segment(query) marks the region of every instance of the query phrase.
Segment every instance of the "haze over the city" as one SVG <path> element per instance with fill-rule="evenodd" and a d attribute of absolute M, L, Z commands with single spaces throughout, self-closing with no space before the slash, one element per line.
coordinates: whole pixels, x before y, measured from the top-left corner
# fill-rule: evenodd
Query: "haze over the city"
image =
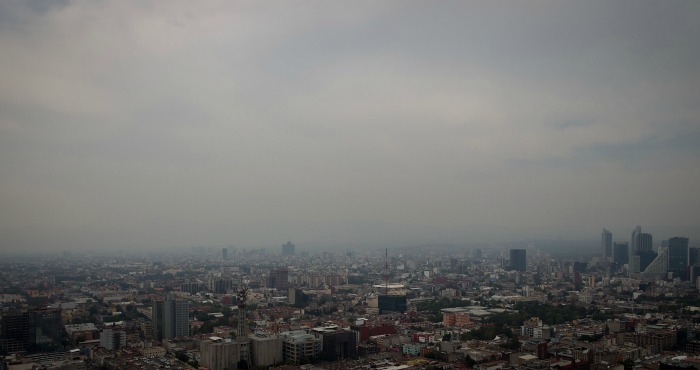
<path fill-rule="evenodd" d="M 654 244 L 674 235 L 699 239 L 700 165 L 700 3 L 696 1 L 488 1 L 456 2 L 192 1 L 2 1 L 0 12 L 0 252 L 112 248 L 137 249 L 215 245 L 275 247 L 290 239 L 302 246 L 454 243 L 556 238 L 597 241 L 603 226 L 612 231 L 616 240 L 627 240 L 636 224 L 654 235 Z"/>

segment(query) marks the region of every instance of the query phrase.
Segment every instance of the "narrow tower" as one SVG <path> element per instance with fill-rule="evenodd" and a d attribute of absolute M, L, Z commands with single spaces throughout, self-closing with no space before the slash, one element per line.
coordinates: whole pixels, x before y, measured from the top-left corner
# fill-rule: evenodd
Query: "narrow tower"
<path fill-rule="evenodd" d="M 385 289 L 384 294 L 387 295 L 388 293 L 388 281 L 389 277 L 388 268 L 388 248 L 386 248 L 385 251 L 385 256 L 384 273 Z"/>
<path fill-rule="evenodd" d="M 246 370 L 250 368 L 250 354 L 248 330 L 246 319 L 247 293 L 249 289 L 242 287 L 237 294 L 237 305 L 239 309 L 238 326 L 238 332 L 237 339 L 239 346 L 240 359 L 238 363 L 238 369 Z"/>

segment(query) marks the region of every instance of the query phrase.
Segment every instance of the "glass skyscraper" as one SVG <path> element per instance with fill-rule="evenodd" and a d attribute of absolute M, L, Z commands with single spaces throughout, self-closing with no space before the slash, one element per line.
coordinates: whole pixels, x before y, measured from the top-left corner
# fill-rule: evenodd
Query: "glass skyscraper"
<path fill-rule="evenodd" d="M 673 272 L 674 276 L 678 276 L 687 281 L 687 268 L 689 264 L 689 239 L 684 237 L 673 237 L 668 240 L 668 271 Z"/>

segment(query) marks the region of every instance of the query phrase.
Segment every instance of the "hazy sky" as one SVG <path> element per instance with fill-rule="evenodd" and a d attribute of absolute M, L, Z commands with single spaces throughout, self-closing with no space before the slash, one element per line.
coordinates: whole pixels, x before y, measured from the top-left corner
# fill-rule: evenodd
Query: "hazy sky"
<path fill-rule="evenodd" d="M 529 238 L 597 239 L 603 226 L 613 231 L 615 240 L 627 240 L 636 224 L 654 235 L 654 242 L 677 235 L 700 239 L 700 1 L 209 1 L 20 1 L 0 1 L 0 251 L 104 248 L 188 247 L 193 245 L 278 246 L 290 239 L 300 246 L 521 240 Z"/>

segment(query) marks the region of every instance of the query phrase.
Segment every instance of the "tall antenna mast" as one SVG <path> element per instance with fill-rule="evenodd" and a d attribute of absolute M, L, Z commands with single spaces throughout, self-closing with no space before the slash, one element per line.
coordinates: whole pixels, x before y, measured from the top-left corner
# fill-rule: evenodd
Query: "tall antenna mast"
<path fill-rule="evenodd" d="M 385 251 L 385 255 L 384 274 L 385 286 L 385 290 L 384 294 L 387 295 L 388 293 L 388 277 L 389 279 L 388 270 L 388 248 L 386 248 Z"/>
<path fill-rule="evenodd" d="M 248 329 L 246 318 L 247 294 L 249 288 L 243 287 L 237 292 L 237 305 L 239 309 L 238 326 L 238 332 L 237 339 L 239 346 L 240 360 L 238 364 L 238 369 L 246 370 L 251 368 Z"/>

